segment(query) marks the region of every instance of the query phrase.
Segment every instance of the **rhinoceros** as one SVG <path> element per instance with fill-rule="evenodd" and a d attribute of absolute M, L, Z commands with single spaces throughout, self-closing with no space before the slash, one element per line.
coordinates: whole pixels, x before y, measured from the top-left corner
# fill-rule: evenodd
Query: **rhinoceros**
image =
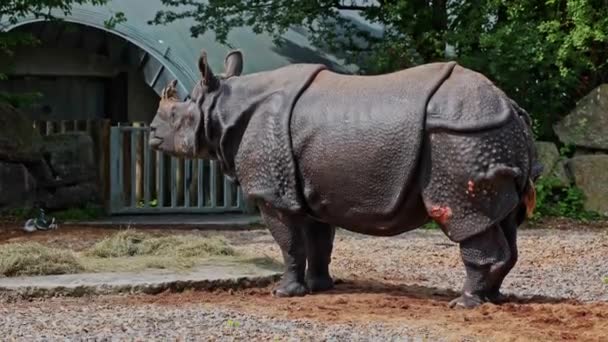
<path fill-rule="evenodd" d="M 449 307 L 473 308 L 485 302 L 500 303 L 506 298 L 499 293 L 502 282 L 517 261 L 516 230 L 531 215 L 535 204 L 534 182 L 543 169 L 537 160 L 528 113 L 483 75 L 452 62 L 430 63 L 382 75 L 364 76 L 337 73 L 320 64 L 293 64 L 268 71 L 242 75 L 243 55 L 239 50 L 230 51 L 226 57 L 223 74 L 213 74 L 203 49 L 198 62 L 201 77 L 185 102 L 178 98 L 175 79 L 163 90 L 158 110 L 151 124 L 150 144 L 153 149 L 187 159 L 205 158 L 218 161 L 224 174 L 240 185 L 245 195 L 258 207 L 262 218 L 282 252 L 285 270 L 281 279 L 271 293 L 277 297 L 292 297 L 332 289 L 334 285 L 329 269 L 336 227 L 372 236 L 395 236 L 435 221 L 451 242 L 458 243 L 466 271 L 466 278 L 461 295 L 450 302 Z"/>

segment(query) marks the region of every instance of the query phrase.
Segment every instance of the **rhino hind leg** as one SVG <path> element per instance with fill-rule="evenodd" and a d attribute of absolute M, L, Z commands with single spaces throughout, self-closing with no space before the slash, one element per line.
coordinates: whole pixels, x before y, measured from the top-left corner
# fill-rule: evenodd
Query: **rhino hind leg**
<path fill-rule="evenodd" d="M 505 226 L 500 223 L 480 233 L 460 242 L 461 255 L 466 271 L 466 279 L 461 296 L 450 302 L 449 307 L 473 308 L 486 302 L 496 300 L 500 295 L 499 289 L 503 280 L 515 263 L 516 258 L 511 251 L 515 248 L 514 237 L 514 226 L 508 226 L 509 229 L 505 230 Z M 513 239 L 513 246 L 508 242 Z"/>
<path fill-rule="evenodd" d="M 280 217 L 279 214 L 268 208 L 261 206 L 260 211 L 264 221 L 268 227 L 272 236 L 280 248 L 282 253 L 285 267 L 283 275 L 279 283 L 272 293 L 275 297 L 289 297 L 304 296 L 309 292 L 305 282 L 306 256 L 305 239 L 304 232 L 298 219 Z"/>
<path fill-rule="evenodd" d="M 333 243 L 335 234 L 335 228 L 327 224 L 316 222 L 311 222 L 304 227 L 308 267 L 306 273 L 306 282 L 308 287 L 311 292 L 317 292 L 329 290 L 335 286 L 329 272 L 329 265 L 331 261 L 331 255 L 333 247 Z"/>
<path fill-rule="evenodd" d="M 506 297 L 501 294 L 500 289 L 504 279 L 516 264 L 518 259 L 517 236 L 517 230 L 521 220 L 520 216 L 524 215 L 525 208 L 520 207 L 520 209 L 513 212 L 504 220 L 499 224 L 502 230 L 507 243 L 509 247 L 509 258 L 501 269 L 493 286 L 488 290 L 487 297 L 490 302 L 497 304 L 505 301 Z"/>

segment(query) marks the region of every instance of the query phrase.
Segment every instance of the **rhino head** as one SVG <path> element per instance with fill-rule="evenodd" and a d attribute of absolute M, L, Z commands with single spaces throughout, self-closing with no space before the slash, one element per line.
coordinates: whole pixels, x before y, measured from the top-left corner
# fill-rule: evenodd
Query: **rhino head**
<path fill-rule="evenodd" d="M 198 64 L 201 78 L 192 91 L 188 99 L 181 101 L 178 96 L 177 87 L 177 80 L 171 81 L 168 86 L 163 89 L 157 112 L 151 124 L 151 132 L 148 144 L 155 150 L 161 151 L 173 156 L 190 159 L 199 158 L 213 158 L 213 153 L 210 149 L 205 137 L 205 100 L 218 95 L 222 88 L 222 83 L 232 77 L 239 76 L 242 71 L 242 55 L 240 51 L 230 51 L 225 60 L 225 73 L 216 77 L 209 66 L 206 53 L 202 51 Z"/>

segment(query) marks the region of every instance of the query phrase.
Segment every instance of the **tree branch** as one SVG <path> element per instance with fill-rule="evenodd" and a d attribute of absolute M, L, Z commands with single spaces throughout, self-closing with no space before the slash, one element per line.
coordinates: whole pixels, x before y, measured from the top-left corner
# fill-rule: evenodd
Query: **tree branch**
<path fill-rule="evenodd" d="M 341 0 L 336 0 L 334 3 L 334 7 L 339 10 L 356 10 L 363 11 L 368 10 L 372 8 L 376 8 L 376 6 L 374 6 L 354 5 L 351 1 L 350 5 L 343 4 Z"/>

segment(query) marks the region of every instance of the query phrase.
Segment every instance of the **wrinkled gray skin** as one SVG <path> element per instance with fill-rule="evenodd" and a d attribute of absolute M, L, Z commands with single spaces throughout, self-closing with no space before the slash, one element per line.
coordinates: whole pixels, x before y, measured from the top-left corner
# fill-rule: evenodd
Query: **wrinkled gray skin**
<path fill-rule="evenodd" d="M 438 223 L 449 239 L 459 243 L 467 275 L 462 294 L 450 303 L 450 307 L 472 308 L 485 302 L 499 303 L 502 299 L 499 289 L 504 279 L 517 261 L 516 231 L 534 206 L 534 181 L 542 169 L 536 160 L 528 114 L 483 76 L 453 63 L 434 63 L 381 76 L 352 76 L 336 74 L 319 65 L 299 64 L 242 77 L 242 53 L 233 50 L 226 58 L 224 75 L 215 76 L 209 67 L 204 51 L 199 61 L 201 79 L 186 102 L 176 98 L 175 80 L 163 92 L 158 111 L 151 126 L 150 144 L 153 148 L 179 157 L 217 159 L 225 173 L 236 180 L 251 199 L 255 200 L 271 233 L 280 247 L 284 258 L 285 272 L 273 294 L 279 297 L 298 296 L 334 288 L 329 269 L 336 226 L 367 235 L 392 236 L 417 228 L 432 220 Z"/>

